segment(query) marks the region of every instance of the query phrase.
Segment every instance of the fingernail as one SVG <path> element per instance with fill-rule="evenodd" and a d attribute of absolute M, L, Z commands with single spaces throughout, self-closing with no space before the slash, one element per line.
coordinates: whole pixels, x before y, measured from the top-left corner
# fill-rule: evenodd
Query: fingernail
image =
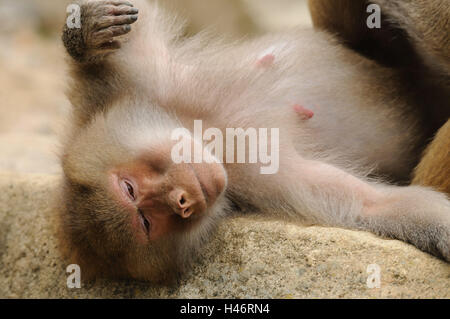
<path fill-rule="evenodd" d="M 138 17 L 137 15 L 133 15 L 132 17 L 131 15 L 131 20 L 133 21 L 137 21 Z"/>
<path fill-rule="evenodd" d="M 139 13 L 139 10 L 136 8 L 132 8 L 130 11 L 131 14 L 135 14 Z"/>

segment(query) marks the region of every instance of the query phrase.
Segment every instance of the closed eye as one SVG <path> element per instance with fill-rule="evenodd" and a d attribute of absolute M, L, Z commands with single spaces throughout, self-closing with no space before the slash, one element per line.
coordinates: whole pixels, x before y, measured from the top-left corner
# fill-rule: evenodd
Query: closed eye
<path fill-rule="evenodd" d="M 149 234 L 151 229 L 151 225 L 149 221 L 142 212 L 141 210 L 138 210 L 138 212 L 140 216 L 141 222 L 146 233 L 147 234 Z"/>

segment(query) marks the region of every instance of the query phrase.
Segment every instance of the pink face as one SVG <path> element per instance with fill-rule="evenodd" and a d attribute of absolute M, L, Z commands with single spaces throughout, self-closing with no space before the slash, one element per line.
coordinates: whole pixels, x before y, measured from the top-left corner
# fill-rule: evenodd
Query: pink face
<path fill-rule="evenodd" d="M 110 188 L 114 196 L 131 216 L 131 225 L 137 239 L 143 243 L 156 240 L 174 231 L 179 231 L 194 221 L 198 220 L 205 216 L 225 189 L 226 179 L 223 167 L 219 164 L 170 164 L 163 167 L 149 158 L 144 158 L 117 168 L 110 172 L 109 178 Z"/>

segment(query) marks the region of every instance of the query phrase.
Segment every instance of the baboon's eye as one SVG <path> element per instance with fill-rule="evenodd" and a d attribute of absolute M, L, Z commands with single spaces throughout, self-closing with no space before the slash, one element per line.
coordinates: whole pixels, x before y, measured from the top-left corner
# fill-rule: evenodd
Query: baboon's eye
<path fill-rule="evenodd" d="M 141 223 L 143 227 L 144 232 L 147 234 L 147 237 L 150 233 L 152 224 L 151 224 L 150 220 L 146 217 L 141 209 L 138 209 L 139 216 L 141 221 Z"/>
<path fill-rule="evenodd" d="M 133 200 L 136 200 L 134 189 L 133 187 L 129 182 L 125 181 L 124 182 L 127 188 L 128 192 L 130 196 Z"/>

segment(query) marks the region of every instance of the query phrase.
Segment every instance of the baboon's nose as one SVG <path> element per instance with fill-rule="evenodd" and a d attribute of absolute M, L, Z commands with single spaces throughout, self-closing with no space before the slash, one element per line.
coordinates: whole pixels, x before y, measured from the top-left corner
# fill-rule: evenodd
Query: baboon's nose
<path fill-rule="evenodd" d="M 193 195 L 186 191 L 182 190 L 174 190 L 171 194 L 172 207 L 173 207 L 175 213 L 181 217 L 186 219 L 190 217 L 194 214 L 200 215 L 204 213 L 206 209 L 205 200 L 199 195 Z"/>

